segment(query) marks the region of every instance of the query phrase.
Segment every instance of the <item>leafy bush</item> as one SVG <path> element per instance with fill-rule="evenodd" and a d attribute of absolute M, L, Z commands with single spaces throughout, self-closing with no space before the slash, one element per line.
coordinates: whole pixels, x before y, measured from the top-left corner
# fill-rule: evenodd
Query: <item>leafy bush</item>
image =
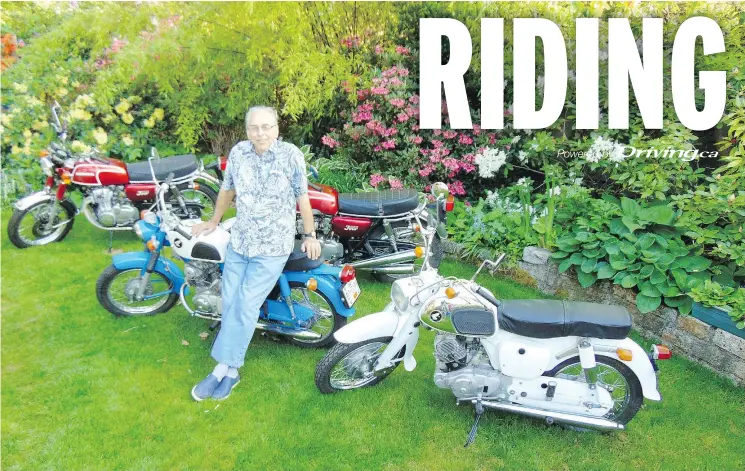
<path fill-rule="evenodd" d="M 739 329 L 745 329 L 745 288 L 723 286 L 716 282 L 707 280 L 706 282 L 695 287 L 691 290 L 690 297 L 696 302 L 702 303 L 706 306 L 719 308 L 728 312 L 732 320 Z"/>

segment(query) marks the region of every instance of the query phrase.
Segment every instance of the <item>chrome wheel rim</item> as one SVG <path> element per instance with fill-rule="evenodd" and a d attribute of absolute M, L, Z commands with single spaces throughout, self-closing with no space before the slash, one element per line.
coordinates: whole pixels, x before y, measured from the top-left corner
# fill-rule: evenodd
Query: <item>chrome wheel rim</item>
<path fill-rule="evenodd" d="M 120 272 L 112 281 L 109 285 L 106 293 L 108 298 L 115 307 L 132 315 L 143 315 L 151 313 L 164 305 L 168 300 L 170 292 L 166 293 L 159 297 L 140 301 L 134 300 L 134 296 L 141 280 L 141 269 L 132 269 Z M 172 283 L 161 274 L 153 272 L 147 285 L 143 295 L 147 296 L 168 290 L 172 287 Z"/>
<path fill-rule="evenodd" d="M 626 379 L 621 372 L 609 365 L 596 363 L 597 377 L 596 386 L 606 389 L 610 394 L 614 404 L 612 409 L 603 417 L 612 420 L 622 415 L 630 403 L 631 397 L 630 387 Z M 586 383 L 584 371 L 580 363 L 574 363 L 565 367 L 558 371 L 555 377 L 579 382 Z"/>
<path fill-rule="evenodd" d="M 28 210 L 19 222 L 18 231 L 19 238 L 25 243 L 29 245 L 43 245 L 55 241 L 61 234 L 70 220 L 67 213 L 61 205 L 55 204 L 50 208 L 48 204 L 42 204 Z M 50 232 L 46 232 L 46 226 L 48 220 L 52 218 L 54 227 Z"/>
<path fill-rule="evenodd" d="M 377 360 L 389 344 L 381 342 L 372 342 L 359 347 L 342 358 L 333 368 L 330 375 L 330 383 L 333 388 L 342 390 L 345 389 L 352 389 L 360 387 L 370 383 L 376 378 L 373 368 Z"/>
<path fill-rule="evenodd" d="M 188 188 L 180 191 L 186 203 L 198 204 L 202 207 L 201 212 L 201 219 L 205 221 L 209 220 L 214 213 L 214 204 L 207 194 L 198 189 Z"/>
<path fill-rule="evenodd" d="M 306 343 L 317 343 L 322 341 L 332 334 L 335 326 L 335 319 L 333 311 L 329 303 L 319 294 L 306 288 L 291 288 L 291 298 L 293 305 L 298 305 L 313 311 L 313 316 L 311 320 L 311 325 L 306 329 L 317 333 L 322 336 L 317 339 L 305 339 L 295 338 L 296 341 Z"/>

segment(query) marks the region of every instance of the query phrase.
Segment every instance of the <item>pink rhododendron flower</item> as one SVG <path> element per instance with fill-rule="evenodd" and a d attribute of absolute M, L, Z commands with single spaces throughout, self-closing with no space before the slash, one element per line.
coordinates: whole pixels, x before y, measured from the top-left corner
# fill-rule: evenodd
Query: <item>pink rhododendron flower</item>
<path fill-rule="evenodd" d="M 398 122 L 403 123 L 409 120 L 410 118 L 410 116 L 408 114 L 404 113 L 399 113 L 398 115 L 397 113 L 397 118 Z"/>
<path fill-rule="evenodd" d="M 417 145 L 422 143 L 423 142 L 423 138 L 420 136 L 410 136 L 410 141 Z"/>
<path fill-rule="evenodd" d="M 435 136 L 439 136 L 442 135 L 442 131 L 439 129 L 435 129 L 434 131 L 433 129 L 433 133 Z"/>
<path fill-rule="evenodd" d="M 354 123 L 358 123 L 371 120 L 372 118 L 372 113 L 367 111 L 363 112 L 358 112 L 360 113 L 354 112 L 352 114 L 352 118 Z"/>
<path fill-rule="evenodd" d="M 442 147 L 443 143 L 442 141 L 433 139 L 431 142 L 434 148 L 437 149 L 441 147 Z"/>
<path fill-rule="evenodd" d="M 448 184 L 449 190 L 452 194 L 457 195 L 466 195 L 465 190 L 461 181 L 457 180 L 456 180 Z"/>
<path fill-rule="evenodd" d="M 457 136 L 459 134 L 455 131 L 451 130 L 448 130 L 443 132 L 443 137 L 447 139 L 451 139 Z"/>
<path fill-rule="evenodd" d="M 461 134 L 458 140 L 459 143 L 464 145 L 468 145 L 473 143 L 473 139 L 470 137 L 464 134 Z"/>
<path fill-rule="evenodd" d="M 383 52 L 383 47 L 380 45 L 376 45 L 374 51 L 375 49 L 375 54 L 382 54 Z"/>
<path fill-rule="evenodd" d="M 442 163 L 445 168 L 452 171 L 457 171 L 460 167 L 460 163 L 454 158 L 450 157 L 442 160 Z"/>
<path fill-rule="evenodd" d="M 406 68 L 399 68 L 398 70 L 398 74 L 403 77 L 405 77 L 409 75 L 409 70 Z"/>
<path fill-rule="evenodd" d="M 418 95 L 414 94 L 416 95 L 412 95 L 409 99 L 409 103 L 410 102 L 413 104 L 418 104 L 420 100 Z"/>
<path fill-rule="evenodd" d="M 385 182 L 386 178 L 380 174 L 374 174 L 370 176 L 370 180 L 369 182 L 371 186 L 376 187 L 381 183 Z"/>
<path fill-rule="evenodd" d="M 488 134 L 489 142 L 490 145 L 492 145 L 496 143 L 496 138 L 494 134 L 493 133 L 489 133 L 491 134 Z"/>
<path fill-rule="evenodd" d="M 390 139 L 390 140 L 385 141 L 382 143 L 382 147 L 385 149 L 395 149 L 395 141 L 394 139 Z"/>
<path fill-rule="evenodd" d="M 471 207 L 472 205 L 469 201 L 465 201 L 464 204 L 467 207 Z"/>
<path fill-rule="evenodd" d="M 373 150 L 376 152 L 380 152 L 382 149 L 380 145 L 376 145 L 378 146 L 375 146 Z"/>
<path fill-rule="evenodd" d="M 474 124 L 473 127 L 473 133 L 478 136 L 481 132 L 481 128 L 479 124 Z"/>
<path fill-rule="evenodd" d="M 392 77 L 389 81 L 389 85 L 394 86 L 401 86 L 405 83 L 400 80 L 400 79 L 396 77 Z"/>
<path fill-rule="evenodd" d="M 471 173 L 475 171 L 477 167 L 472 164 L 468 163 L 462 163 L 461 165 L 461 169 L 465 171 L 467 173 Z"/>
<path fill-rule="evenodd" d="M 407 55 L 410 53 L 409 49 L 403 46 L 399 45 L 397 45 L 395 49 L 397 54 L 406 55 Z"/>
<path fill-rule="evenodd" d="M 387 88 L 383 87 L 374 87 L 370 89 L 370 92 L 374 95 L 386 95 L 390 92 Z"/>
<path fill-rule="evenodd" d="M 394 66 L 391 68 L 383 70 L 381 74 L 383 77 L 388 78 L 396 75 L 397 73 L 397 68 L 398 67 Z"/>
<path fill-rule="evenodd" d="M 321 140 L 322 140 L 322 143 L 332 149 L 340 145 L 338 141 L 334 140 L 331 136 L 327 135 L 324 135 Z"/>
<path fill-rule="evenodd" d="M 389 182 L 391 189 L 402 189 L 403 185 L 400 180 L 397 179 L 393 177 L 391 177 L 390 179 L 389 177 Z"/>
<path fill-rule="evenodd" d="M 405 106 L 405 102 L 404 99 L 400 98 L 396 98 L 389 100 L 389 103 L 395 107 L 400 108 L 404 107 Z"/>
<path fill-rule="evenodd" d="M 431 190 L 431 185 L 427 185 L 424 187 L 424 191 L 426 192 L 430 192 Z"/>
<path fill-rule="evenodd" d="M 412 131 L 414 132 L 418 132 L 420 129 L 419 125 L 416 125 L 416 124 L 412 126 Z"/>

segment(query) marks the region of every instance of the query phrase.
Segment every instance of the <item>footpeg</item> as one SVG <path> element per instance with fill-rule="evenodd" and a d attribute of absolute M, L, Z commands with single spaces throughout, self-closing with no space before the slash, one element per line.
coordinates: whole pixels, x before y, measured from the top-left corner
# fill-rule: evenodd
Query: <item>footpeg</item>
<path fill-rule="evenodd" d="M 475 416 L 474 423 L 469 434 L 466 444 L 465 443 L 464 448 L 472 444 L 475 440 L 477 432 L 480 419 L 483 414 L 484 410 L 483 406 L 480 400 L 475 403 Z"/>

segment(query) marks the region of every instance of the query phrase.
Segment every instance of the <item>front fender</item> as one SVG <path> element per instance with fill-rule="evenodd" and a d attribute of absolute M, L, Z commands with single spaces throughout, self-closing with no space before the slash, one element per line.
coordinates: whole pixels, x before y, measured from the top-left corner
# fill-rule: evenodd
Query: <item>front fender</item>
<path fill-rule="evenodd" d="M 120 270 L 136 269 L 145 270 L 150 256 L 150 251 L 144 251 L 140 252 L 132 252 L 114 255 L 113 258 L 113 265 Z M 178 293 L 185 281 L 183 273 L 179 267 L 171 260 L 163 257 L 159 257 L 155 266 L 154 271 L 162 275 L 173 282 L 173 287 L 172 292 Z"/>
<path fill-rule="evenodd" d="M 338 277 L 341 269 L 324 264 L 316 268 L 306 272 L 301 272 L 289 271 L 283 273 L 289 282 L 296 282 L 305 284 L 310 278 L 315 278 L 317 282 L 317 291 L 321 292 L 332 304 L 337 313 L 344 317 L 350 317 L 356 313 L 355 307 L 349 308 L 346 307 L 341 296 L 341 283 Z"/>
<path fill-rule="evenodd" d="M 29 209 L 32 206 L 41 202 L 48 201 L 55 199 L 54 195 L 43 190 L 34 193 L 23 198 L 17 201 L 14 205 L 15 209 L 22 211 Z"/>
<path fill-rule="evenodd" d="M 657 376 L 646 352 L 635 342 L 629 338 L 617 341 L 617 347 L 628 349 L 632 351 L 632 361 L 624 361 L 619 358 L 615 352 L 594 351 L 596 354 L 610 357 L 620 361 L 631 369 L 635 374 L 639 380 L 642 388 L 643 395 L 646 399 L 654 401 L 661 401 L 661 396 L 657 389 Z"/>
<path fill-rule="evenodd" d="M 395 333 L 397 329 L 399 318 L 394 312 L 387 311 L 383 311 L 359 318 L 343 327 L 333 334 L 335 338 L 340 343 L 350 344 L 381 337 L 392 337 Z"/>

